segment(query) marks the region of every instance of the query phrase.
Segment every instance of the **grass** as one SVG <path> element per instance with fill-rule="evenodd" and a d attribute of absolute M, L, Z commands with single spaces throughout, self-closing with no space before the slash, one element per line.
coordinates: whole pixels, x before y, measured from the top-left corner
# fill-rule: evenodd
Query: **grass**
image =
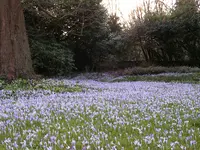
<path fill-rule="evenodd" d="M 200 68 L 196 67 L 180 66 L 175 67 L 171 67 L 155 66 L 151 66 L 147 67 L 138 67 L 128 68 L 123 70 L 123 75 L 141 75 L 152 74 L 169 73 L 196 73 L 200 72 Z"/>
<path fill-rule="evenodd" d="M 172 82 L 189 83 L 198 83 L 196 84 L 200 83 L 200 73 L 191 73 L 193 74 L 180 75 L 176 76 L 178 75 L 155 75 L 157 76 L 148 75 L 138 76 L 138 75 L 123 77 L 125 78 L 116 79 L 112 80 L 112 82 L 116 82 L 131 81 L 144 81 L 161 82 Z"/>
<path fill-rule="evenodd" d="M 15 92 L 19 90 L 24 90 L 22 91 L 30 90 L 28 91 L 35 90 L 48 90 L 52 92 L 58 93 L 63 92 L 81 92 L 82 90 L 82 86 L 81 88 L 78 84 L 72 87 L 65 85 L 64 84 L 64 83 L 60 81 L 55 84 L 54 83 L 50 81 L 50 82 L 46 80 L 34 80 L 18 79 L 19 80 L 14 80 L 10 83 L 6 83 L 4 80 L 0 80 L 0 89 L 8 90 L 11 91 Z"/>
<path fill-rule="evenodd" d="M 0 99 L 0 150 L 12 149 L 17 150 L 26 150 L 27 147 L 30 150 L 64 150 L 69 149 L 73 145 L 71 141 L 76 141 L 75 145 L 77 150 L 82 150 L 84 146 L 89 146 L 86 150 L 101 149 L 108 150 L 112 149 L 127 150 L 135 149 L 142 150 L 154 150 L 187 149 L 196 150 L 200 149 L 200 124 L 199 89 L 199 85 L 171 85 L 163 83 L 159 84 L 143 83 L 142 85 L 135 83 L 106 83 L 89 81 L 85 82 L 67 82 L 63 80 L 58 81 L 50 80 L 26 80 L 20 79 L 8 84 L 3 81 L 0 82 L 2 89 L 15 92 L 19 90 L 26 92 L 32 90 L 38 90 L 42 91 L 51 90 L 52 94 L 36 97 L 33 96 L 30 100 L 23 96 L 14 99 L 12 95 L 8 98 Z M 187 82 L 198 83 L 200 74 L 194 73 L 182 76 L 136 76 L 126 77 L 119 81 L 154 81 L 177 82 Z M 85 93 L 81 91 L 84 85 L 90 85 Z M 105 88 L 103 84 L 107 85 L 110 88 Z"/>
<path fill-rule="evenodd" d="M 44 143 L 52 142 L 50 145 L 54 147 L 54 149 L 66 149 L 70 147 L 71 139 L 76 140 L 76 148 L 80 150 L 83 148 L 84 144 L 81 142 L 89 138 L 89 142 L 94 144 L 90 144 L 90 150 L 96 149 L 99 147 L 106 149 L 111 149 L 114 145 L 118 149 L 127 149 L 125 150 L 138 149 L 145 150 L 150 149 L 155 150 L 162 149 L 166 150 L 171 149 L 171 143 L 176 142 L 181 143 L 176 145 L 175 144 L 175 149 L 180 149 L 180 145 L 188 145 L 186 149 L 199 149 L 200 145 L 191 145 L 185 141 L 185 137 L 190 137 L 190 133 L 187 132 L 191 127 L 194 131 L 193 136 L 196 137 L 197 142 L 200 138 L 198 132 L 199 124 L 200 124 L 199 120 L 194 120 L 190 122 L 187 126 L 185 122 L 186 120 L 182 114 L 180 119 L 185 120 L 178 127 L 176 121 L 174 121 L 177 115 L 173 114 L 171 115 L 172 119 L 167 119 L 167 113 L 165 117 L 157 113 L 149 111 L 148 114 L 149 118 L 145 119 L 146 112 L 144 113 L 137 109 L 133 110 L 125 109 L 120 108 L 119 105 L 133 105 L 127 102 L 123 102 L 125 103 L 117 105 L 115 103 L 114 106 L 117 106 L 120 111 L 116 114 L 115 110 L 110 110 L 108 106 L 102 113 L 99 107 L 94 106 L 84 107 L 84 114 L 80 111 L 76 112 L 77 116 L 70 118 L 70 114 L 66 115 L 62 114 L 57 114 L 53 113 L 49 114 L 47 120 L 50 120 L 47 122 L 43 122 L 15 119 L 15 126 L 7 126 L 5 134 L 0 134 L 0 140 L 7 138 L 11 138 L 14 142 L 18 133 L 21 133 L 20 139 L 16 141 L 19 146 L 21 141 L 27 141 L 27 144 L 33 141 L 32 146 L 26 145 L 32 150 L 36 149 L 40 150 L 44 149 L 41 145 L 40 140 Z M 170 104 L 169 106 L 165 106 L 165 110 L 167 108 L 171 110 L 172 112 L 183 108 L 179 107 L 174 107 Z M 165 137 L 170 136 L 169 140 L 159 145 L 159 140 L 164 140 L 160 137 Z M 61 141 L 60 145 L 53 142 L 55 141 L 51 141 L 51 137 L 56 134 L 57 133 L 56 137 L 56 141 Z M 138 121 L 134 121 L 133 118 L 136 114 L 138 118 L 142 118 Z M 32 135 L 30 139 L 27 139 L 29 133 L 30 129 Z M 178 136 L 180 131 L 182 131 L 182 137 Z M 5 149 L 5 147 L 1 144 L 0 149 Z M 110 117 L 110 113 L 114 113 L 113 117 Z M 97 114 L 91 117 L 92 113 L 96 113 Z M 173 133 L 167 133 L 164 131 L 170 131 Z M 122 122 L 118 119 L 118 117 L 124 121 Z M 158 123 L 164 123 L 161 125 Z M 186 112 L 189 110 L 185 109 Z M 73 111 L 70 113 L 75 113 Z M 63 148 L 60 147 L 61 144 Z M 181 113 L 185 114 L 185 112 Z"/>

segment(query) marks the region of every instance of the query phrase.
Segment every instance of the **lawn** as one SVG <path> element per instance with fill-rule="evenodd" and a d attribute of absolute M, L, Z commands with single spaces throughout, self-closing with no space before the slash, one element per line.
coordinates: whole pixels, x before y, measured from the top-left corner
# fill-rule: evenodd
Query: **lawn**
<path fill-rule="evenodd" d="M 2 90 L 0 92 L 0 150 L 55 150 L 63 150 L 76 148 L 78 150 L 134 150 L 172 150 L 200 150 L 200 84 L 166 82 L 148 82 L 144 81 L 124 82 L 103 82 L 91 80 L 70 80 L 64 79 L 60 80 L 54 79 L 48 79 L 40 81 L 28 81 L 24 80 L 16 81 L 10 85 L 6 85 L 5 83 L 1 83 Z"/>

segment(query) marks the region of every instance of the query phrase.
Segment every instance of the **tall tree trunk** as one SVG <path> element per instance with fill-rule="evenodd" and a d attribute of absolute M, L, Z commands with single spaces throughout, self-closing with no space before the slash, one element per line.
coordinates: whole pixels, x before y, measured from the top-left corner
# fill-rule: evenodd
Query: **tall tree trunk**
<path fill-rule="evenodd" d="M 19 77 L 29 77 L 33 75 L 34 73 L 32 66 L 31 54 L 30 51 L 28 42 L 28 38 L 26 32 L 24 16 L 23 11 L 20 0 L 0 0 L 0 76 L 6 76 L 6 78 L 11 80 L 12 79 Z"/>

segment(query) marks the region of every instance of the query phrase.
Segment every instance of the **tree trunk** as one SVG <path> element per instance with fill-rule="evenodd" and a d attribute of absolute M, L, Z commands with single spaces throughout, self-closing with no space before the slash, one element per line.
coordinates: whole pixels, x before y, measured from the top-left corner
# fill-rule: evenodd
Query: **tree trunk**
<path fill-rule="evenodd" d="M 4 76 L 8 79 L 10 80 L 14 79 L 18 77 L 29 77 L 33 75 L 34 73 L 32 66 L 31 54 L 30 51 L 28 42 L 28 38 L 26 32 L 23 10 L 20 0 L 0 0 L 0 76 Z"/>

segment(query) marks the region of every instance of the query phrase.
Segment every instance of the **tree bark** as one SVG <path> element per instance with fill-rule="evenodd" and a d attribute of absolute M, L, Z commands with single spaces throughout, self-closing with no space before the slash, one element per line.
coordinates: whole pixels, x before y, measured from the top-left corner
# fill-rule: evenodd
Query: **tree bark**
<path fill-rule="evenodd" d="M 31 54 L 30 51 L 28 42 L 28 38 L 26 32 L 23 10 L 20 0 L 0 0 L 0 76 L 4 76 L 8 79 L 10 80 L 14 79 L 18 77 L 29 77 L 33 75 L 34 73 L 32 66 Z"/>

